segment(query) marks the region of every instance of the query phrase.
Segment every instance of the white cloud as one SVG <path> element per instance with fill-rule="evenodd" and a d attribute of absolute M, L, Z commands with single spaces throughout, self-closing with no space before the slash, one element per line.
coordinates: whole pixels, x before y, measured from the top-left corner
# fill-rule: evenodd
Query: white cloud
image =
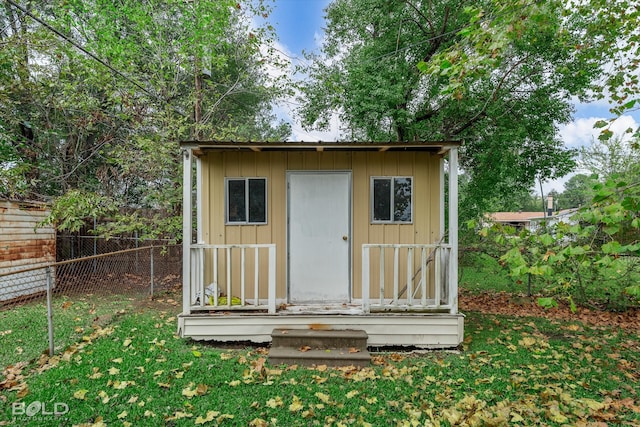
<path fill-rule="evenodd" d="M 593 140 L 597 140 L 602 129 L 598 129 L 594 128 L 594 124 L 600 120 L 607 120 L 607 118 L 601 117 L 589 117 L 577 119 L 570 123 L 561 127 L 559 131 L 559 135 L 561 139 L 568 148 L 576 148 L 580 146 L 589 145 Z M 616 136 L 620 136 L 626 139 L 630 138 L 631 134 L 625 132 L 628 128 L 637 129 L 640 125 L 633 116 L 624 115 L 614 121 L 609 125 L 608 129 L 612 131 Z"/>
<path fill-rule="evenodd" d="M 600 120 L 608 120 L 607 118 L 601 117 L 588 117 L 577 119 L 570 123 L 561 127 L 559 131 L 559 136 L 567 148 L 576 148 L 590 145 L 593 140 L 597 141 L 602 129 L 594 128 L 594 124 Z M 635 131 L 640 125 L 640 123 L 633 117 L 629 115 L 625 115 L 618 118 L 609 125 L 608 129 L 614 133 L 614 137 L 622 137 L 625 141 L 631 138 L 633 134 L 625 132 L 630 128 Z M 564 184 L 575 174 L 571 174 L 561 178 L 543 183 L 543 190 L 545 194 L 552 190 L 560 192 L 564 191 Z M 535 192 L 539 195 L 539 185 L 536 185 Z M 581 173 L 580 170 L 575 173 Z"/>

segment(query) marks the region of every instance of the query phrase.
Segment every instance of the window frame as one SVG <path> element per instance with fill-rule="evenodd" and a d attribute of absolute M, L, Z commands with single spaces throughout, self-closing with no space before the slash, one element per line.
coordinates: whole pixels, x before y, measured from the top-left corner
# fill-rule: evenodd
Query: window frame
<path fill-rule="evenodd" d="M 370 176 L 370 220 L 371 224 L 404 224 L 408 225 L 413 224 L 414 210 L 414 176 L 403 176 L 400 175 L 396 176 Z M 398 221 L 394 219 L 395 207 L 395 181 L 398 179 L 410 179 L 410 219 L 407 221 Z M 390 189 L 389 193 L 390 201 L 390 220 L 375 220 L 375 196 L 374 185 L 376 180 L 390 180 Z"/>
<path fill-rule="evenodd" d="M 264 225 L 268 224 L 268 181 L 267 177 L 225 177 L 224 183 L 225 203 L 224 209 L 225 219 L 225 225 Z M 230 206 L 229 182 L 232 181 L 244 181 L 245 195 L 245 221 L 230 221 L 229 216 L 230 218 L 229 211 Z M 264 183 L 264 221 L 250 221 L 250 203 L 249 184 L 250 180 L 262 180 Z"/>

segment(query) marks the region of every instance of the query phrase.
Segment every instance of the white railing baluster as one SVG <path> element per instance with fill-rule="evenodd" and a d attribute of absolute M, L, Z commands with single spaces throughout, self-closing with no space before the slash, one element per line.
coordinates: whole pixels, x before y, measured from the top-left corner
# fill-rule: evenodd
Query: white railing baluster
<path fill-rule="evenodd" d="M 380 293 L 379 297 L 381 306 L 384 305 L 385 280 L 385 248 L 380 246 L 380 276 L 379 283 Z"/>
<path fill-rule="evenodd" d="M 370 313 L 370 300 L 369 302 L 370 294 L 369 290 L 370 284 L 370 251 L 369 247 L 363 247 L 362 258 L 362 308 L 364 313 Z"/>
<path fill-rule="evenodd" d="M 414 248 L 409 246 L 407 253 L 407 291 L 406 289 L 407 295 L 407 304 L 412 306 L 413 302 L 413 252 Z"/>
<path fill-rule="evenodd" d="M 232 251 L 232 247 L 227 247 L 226 256 L 226 289 L 227 307 L 229 308 L 231 307 L 232 293 L 231 269 L 232 265 L 231 264 Z"/>
<path fill-rule="evenodd" d="M 245 249 L 244 245 L 241 249 L 241 286 L 240 290 L 241 294 L 240 300 L 241 298 L 241 306 L 245 306 L 245 271 L 246 267 L 245 258 Z"/>
<path fill-rule="evenodd" d="M 254 305 L 260 305 L 259 294 L 259 248 L 254 246 Z"/>
<path fill-rule="evenodd" d="M 399 247 L 396 245 L 394 245 L 394 266 L 393 270 L 394 274 L 393 291 L 393 305 L 397 305 L 399 296 L 398 297 L 399 291 Z"/>
<path fill-rule="evenodd" d="M 213 251 L 213 281 L 216 285 L 216 290 L 215 288 L 213 300 L 214 302 L 213 306 L 218 306 L 219 291 L 220 287 L 218 274 L 218 248 L 214 246 Z"/>
<path fill-rule="evenodd" d="M 205 304 L 205 286 L 206 288 L 204 277 L 204 249 L 201 248 L 197 250 L 198 254 L 198 260 L 197 264 L 198 272 L 197 274 L 198 278 L 198 290 L 201 296 L 200 299 L 200 304 L 203 308 Z"/>
<path fill-rule="evenodd" d="M 420 280 L 421 298 L 421 305 L 426 307 L 427 303 L 427 285 L 426 281 L 427 277 L 427 270 L 426 272 L 427 264 L 427 254 L 428 248 L 423 247 L 421 251 L 421 276 Z"/>
<path fill-rule="evenodd" d="M 276 249 L 275 245 L 269 245 L 269 271 L 268 294 L 268 312 L 272 314 L 276 314 Z"/>
<path fill-rule="evenodd" d="M 442 251 L 439 249 L 434 249 L 435 253 L 434 259 L 435 281 L 435 300 L 434 302 L 436 307 L 439 307 L 441 302 L 440 301 L 441 288 L 442 284 L 441 269 Z"/>

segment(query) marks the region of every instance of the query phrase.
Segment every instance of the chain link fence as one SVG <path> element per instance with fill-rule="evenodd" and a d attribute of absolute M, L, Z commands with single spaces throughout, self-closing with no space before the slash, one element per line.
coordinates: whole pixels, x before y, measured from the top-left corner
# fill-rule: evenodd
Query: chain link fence
<path fill-rule="evenodd" d="M 0 369 L 11 364 L 31 361 L 43 353 L 53 354 L 59 352 L 112 321 L 115 316 L 121 315 L 160 294 L 181 289 L 182 247 L 177 245 L 143 247 L 58 262 L 49 265 L 0 274 Z"/>
<path fill-rule="evenodd" d="M 175 241 L 167 239 L 158 239 L 154 240 L 138 238 L 135 234 L 131 236 L 123 236 L 107 238 L 86 235 L 74 234 L 58 234 L 56 237 L 56 261 L 61 261 L 115 252 L 130 249 L 137 249 L 148 246 L 173 246 Z"/>

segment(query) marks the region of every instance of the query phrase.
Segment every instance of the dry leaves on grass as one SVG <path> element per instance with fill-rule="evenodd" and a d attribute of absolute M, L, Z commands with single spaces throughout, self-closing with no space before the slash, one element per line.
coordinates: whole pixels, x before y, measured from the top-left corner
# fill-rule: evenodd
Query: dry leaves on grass
<path fill-rule="evenodd" d="M 475 294 L 461 290 L 459 298 L 459 307 L 461 312 L 470 311 L 493 314 L 499 314 L 522 317 L 531 316 L 562 320 L 578 320 L 589 325 L 608 327 L 616 326 L 626 329 L 640 331 L 640 310 L 632 309 L 622 313 L 616 312 L 601 311 L 580 307 L 573 313 L 567 304 L 559 303 L 558 307 L 544 308 L 535 303 L 535 298 L 517 297 L 505 292 Z"/>

